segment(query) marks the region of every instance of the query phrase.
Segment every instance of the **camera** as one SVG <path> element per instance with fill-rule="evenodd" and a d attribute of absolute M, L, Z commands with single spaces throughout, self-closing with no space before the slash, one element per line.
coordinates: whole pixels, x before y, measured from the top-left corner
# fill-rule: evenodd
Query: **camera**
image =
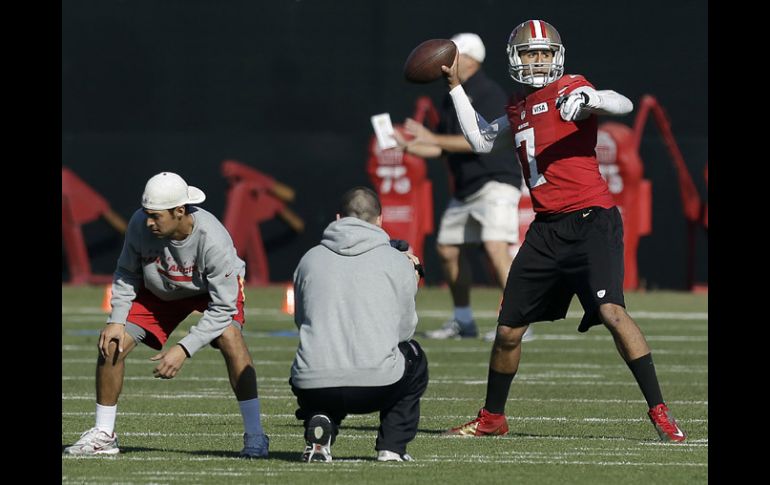
<path fill-rule="evenodd" d="M 404 252 L 408 250 L 409 246 L 408 242 L 404 240 L 395 239 L 391 239 L 389 242 L 392 247 L 400 251 Z"/>
<path fill-rule="evenodd" d="M 389 242 L 392 247 L 400 251 L 404 252 L 409 249 L 409 244 L 407 241 L 398 239 L 391 239 Z M 425 272 L 424 274 L 424 269 L 422 264 L 415 264 L 414 267 L 418 274 L 420 278 L 424 278 Z"/>

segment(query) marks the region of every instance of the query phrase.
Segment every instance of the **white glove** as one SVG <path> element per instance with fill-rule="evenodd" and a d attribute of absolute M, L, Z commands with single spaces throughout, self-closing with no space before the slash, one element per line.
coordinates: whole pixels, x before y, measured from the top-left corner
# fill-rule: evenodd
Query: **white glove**
<path fill-rule="evenodd" d="M 574 121 L 586 119 L 591 113 L 591 108 L 597 108 L 600 100 L 597 92 L 593 89 L 588 87 L 578 88 L 578 89 L 567 96 L 561 99 L 560 106 L 560 116 L 565 121 Z"/>

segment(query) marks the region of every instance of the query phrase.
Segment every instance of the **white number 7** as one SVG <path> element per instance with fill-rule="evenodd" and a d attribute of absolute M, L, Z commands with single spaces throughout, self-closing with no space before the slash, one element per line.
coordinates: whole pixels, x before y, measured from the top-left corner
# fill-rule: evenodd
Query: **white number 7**
<path fill-rule="evenodd" d="M 530 189 L 534 188 L 547 182 L 544 176 L 538 172 L 537 161 L 535 158 L 535 143 L 534 128 L 529 128 L 515 134 L 515 144 L 520 163 L 524 166 L 524 160 L 526 160 L 529 171 L 529 185 Z"/>

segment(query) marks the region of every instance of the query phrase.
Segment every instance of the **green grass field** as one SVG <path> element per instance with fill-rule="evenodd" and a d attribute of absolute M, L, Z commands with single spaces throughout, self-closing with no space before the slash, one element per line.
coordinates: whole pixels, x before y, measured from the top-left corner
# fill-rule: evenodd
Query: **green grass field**
<path fill-rule="evenodd" d="M 297 341 L 292 317 L 280 312 L 283 286 L 247 290 L 245 336 L 257 369 L 264 426 L 271 439 L 270 459 L 250 461 L 236 458 L 242 446 L 242 425 L 238 407 L 229 387 L 224 363 L 219 352 L 209 347 L 196 354 L 172 381 L 153 379 L 152 349 L 141 345 L 129 356 L 116 426 L 122 452 L 115 457 L 75 458 L 62 455 L 62 483 L 199 484 L 261 483 L 278 484 L 439 484 L 448 483 L 625 484 L 707 483 L 708 479 L 708 295 L 666 292 L 626 294 L 627 307 L 649 339 L 665 400 L 689 437 L 683 444 L 662 444 L 646 416 L 646 404 L 630 372 L 617 353 L 609 333 L 601 326 L 579 335 L 575 329 L 582 314 L 576 298 L 566 320 L 535 324 L 536 340 L 524 343 L 521 366 L 512 386 L 506 410 L 511 431 L 507 436 L 491 438 L 442 437 L 443 430 L 471 419 L 483 404 L 490 345 L 481 341 L 431 341 L 418 337 L 428 357 L 431 381 L 422 401 L 422 416 L 418 435 L 407 451 L 417 460 L 411 463 L 379 463 L 374 460 L 374 441 L 378 422 L 376 414 L 348 417 L 332 450 L 335 462 L 305 464 L 298 460 L 304 445 L 302 424 L 294 418 L 295 402 L 287 381 Z M 62 447 L 71 444 L 94 423 L 94 370 L 98 334 L 106 318 L 100 308 L 102 287 L 62 287 Z M 418 296 L 419 332 L 439 327 L 452 311 L 448 289 L 422 288 Z M 500 291 L 478 287 L 472 293 L 472 304 L 481 332 L 495 328 Z M 193 314 L 171 337 L 175 343 L 199 317 Z"/>

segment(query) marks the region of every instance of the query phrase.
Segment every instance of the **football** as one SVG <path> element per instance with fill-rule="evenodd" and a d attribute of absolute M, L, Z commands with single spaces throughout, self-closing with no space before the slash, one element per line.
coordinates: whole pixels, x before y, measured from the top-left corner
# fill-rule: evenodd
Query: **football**
<path fill-rule="evenodd" d="M 432 39 L 423 42 L 413 49 L 406 60 L 404 67 L 404 76 L 406 80 L 415 83 L 428 83 L 436 80 L 442 77 L 441 65 L 451 66 L 457 51 L 457 48 L 453 41 L 446 39 Z"/>

